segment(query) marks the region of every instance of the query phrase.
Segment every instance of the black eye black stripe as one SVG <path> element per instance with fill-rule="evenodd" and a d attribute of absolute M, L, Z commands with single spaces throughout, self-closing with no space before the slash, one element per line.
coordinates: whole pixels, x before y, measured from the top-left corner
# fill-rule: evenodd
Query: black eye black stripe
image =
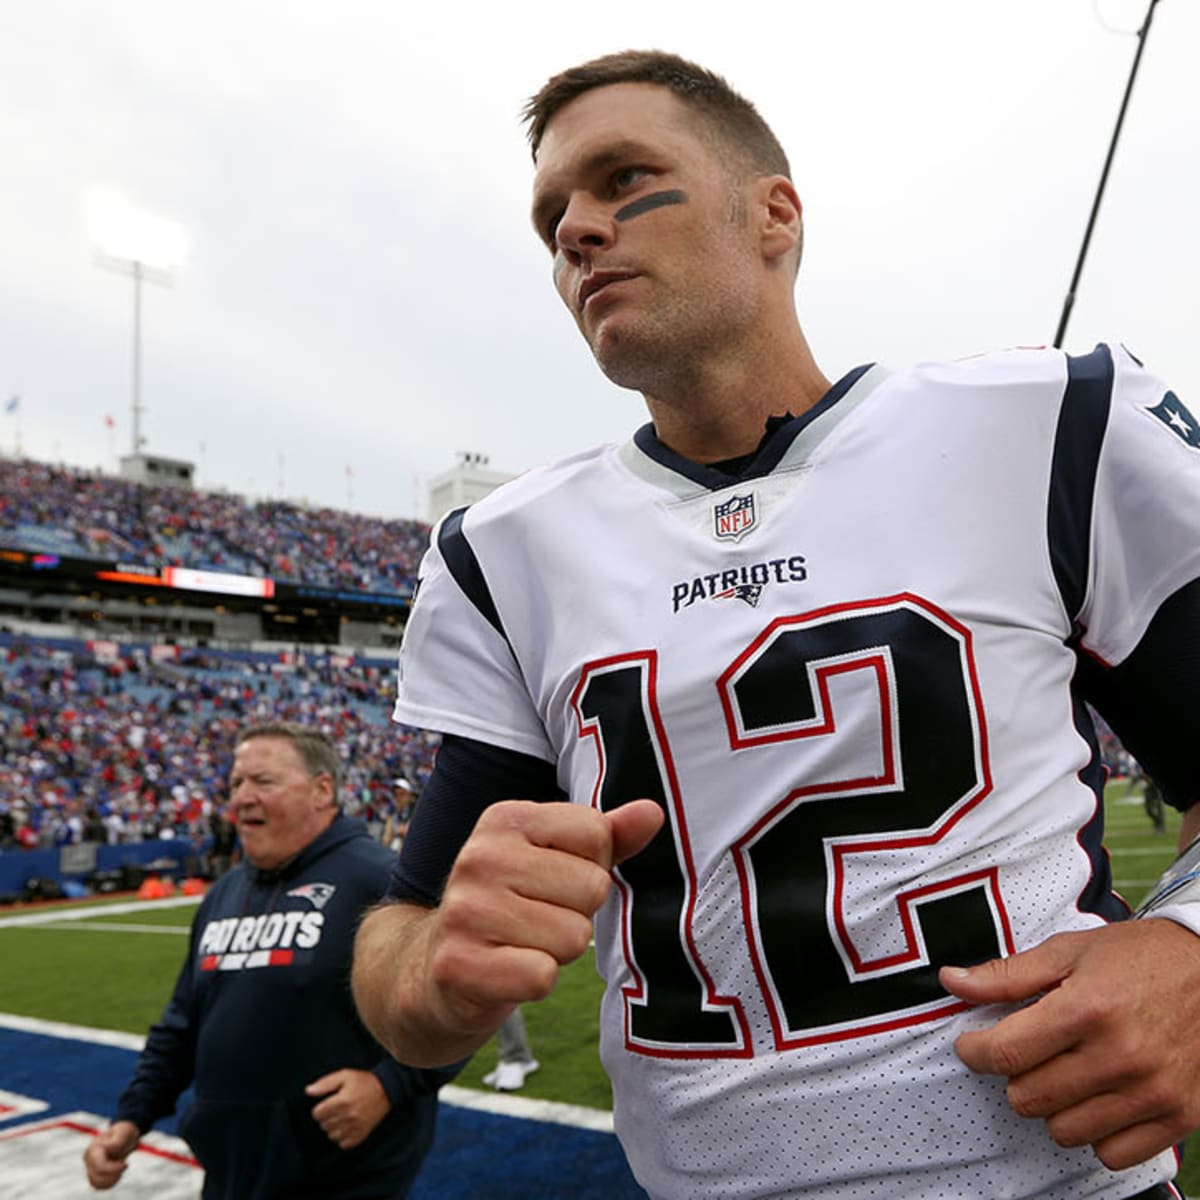
<path fill-rule="evenodd" d="M 646 195 L 635 200 L 624 206 L 615 213 L 615 219 L 619 221 L 625 221 L 657 208 L 669 205 L 683 204 L 687 201 L 686 193 L 678 189 L 667 189 Z"/>

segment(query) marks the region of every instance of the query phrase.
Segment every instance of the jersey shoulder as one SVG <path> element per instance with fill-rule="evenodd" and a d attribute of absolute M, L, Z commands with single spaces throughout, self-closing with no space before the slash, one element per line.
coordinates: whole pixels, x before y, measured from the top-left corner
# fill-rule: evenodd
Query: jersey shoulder
<path fill-rule="evenodd" d="M 556 463 L 531 469 L 467 507 L 447 514 L 433 533 L 432 541 L 447 560 L 460 557 L 468 546 L 473 554 L 488 556 L 489 549 L 502 554 L 524 553 L 547 538 L 552 542 L 569 536 L 580 511 L 590 512 L 618 500 L 633 484 L 627 472 L 618 469 L 617 446 L 606 444 L 578 453 Z"/>
<path fill-rule="evenodd" d="M 588 487 L 607 473 L 608 466 L 615 457 L 617 447 L 606 443 L 579 452 L 554 463 L 533 468 L 502 485 L 468 508 L 463 521 L 468 528 L 477 528 L 511 519 L 513 515 L 550 503 L 559 502 Z"/>
<path fill-rule="evenodd" d="M 1050 384 L 1061 384 L 1068 377 L 1070 358 L 1061 351 L 1046 347 L 1012 347 L 945 361 L 930 361 L 918 363 L 902 375 L 917 383 L 932 387 L 947 387 L 966 390 L 982 399 L 996 396 L 998 389 L 1017 389 Z"/>
<path fill-rule="evenodd" d="M 1100 342 L 1091 351 L 1073 354 L 1051 347 L 1012 347 L 942 362 L 921 362 L 900 375 L 933 386 L 950 386 L 974 390 L 983 399 L 996 388 L 1018 388 L 1049 384 L 1064 387 L 1069 383 L 1107 382 L 1118 392 L 1138 387 L 1148 380 L 1150 388 L 1160 385 L 1139 359 L 1118 343 Z"/>

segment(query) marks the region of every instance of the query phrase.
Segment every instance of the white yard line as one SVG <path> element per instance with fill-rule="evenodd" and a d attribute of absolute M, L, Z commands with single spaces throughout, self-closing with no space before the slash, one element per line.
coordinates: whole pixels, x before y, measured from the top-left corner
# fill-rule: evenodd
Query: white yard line
<path fill-rule="evenodd" d="M 99 1029 L 7 1013 L 0 1013 L 0 1028 L 117 1047 L 140 1052 L 145 1042 L 145 1037 L 119 1031 Z"/>
<path fill-rule="evenodd" d="M 42 928 L 51 930 L 88 931 L 108 931 L 126 933 L 130 932 L 175 935 L 187 935 L 190 931 L 190 926 L 177 926 L 73 920 L 66 920 L 47 924 Z"/>
<path fill-rule="evenodd" d="M 79 906 L 67 906 L 4 917 L 0 917 L 0 928 L 28 925 L 53 924 L 66 921 L 77 921 L 84 917 L 114 915 L 166 908 L 198 905 L 203 897 L 197 896 L 178 896 L 152 900 L 140 900 L 109 904 L 102 904 Z"/>
<path fill-rule="evenodd" d="M 612 1114 L 608 1111 L 490 1091 L 486 1092 L 449 1085 L 441 1089 L 440 1096 L 444 1103 L 496 1114 L 552 1123 L 606 1133 L 613 1133 Z M 117 1047 L 140 1052 L 145 1043 L 144 1037 L 123 1032 L 76 1025 L 0 1012 L 0 1028 Z"/>
<path fill-rule="evenodd" d="M 458 1106 L 502 1115 L 558 1124 L 605 1133 L 613 1133 L 612 1112 L 573 1105 L 491 1091 L 483 1092 L 448 1084 L 440 1090 L 440 1096 L 443 1102 Z"/>

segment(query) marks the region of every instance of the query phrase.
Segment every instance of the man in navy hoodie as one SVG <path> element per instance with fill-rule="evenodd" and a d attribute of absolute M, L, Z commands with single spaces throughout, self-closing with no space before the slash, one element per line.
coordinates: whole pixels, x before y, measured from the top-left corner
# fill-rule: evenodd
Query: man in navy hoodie
<path fill-rule="evenodd" d="M 458 1069 L 419 1070 L 399 1065 L 380 1048 L 358 1019 L 347 983 L 353 939 L 361 912 L 384 893 L 394 856 L 370 838 L 363 823 L 341 815 L 338 806 L 339 758 L 325 734 L 282 722 L 251 726 L 240 734 L 235 749 L 229 809 L 242 843 L 243 861 L 211 887 L 192 924 L 189 952 L 166 1010 L 154 1026 L 111 1125 L 92 1139 L 83 1155 L 90 1184 L 103 1190 L 116 1184 L 142 1134 L 173 1109 L 182 1091 L 194 1084 L 194 1100 L 181 1119 L 180 1130 L 205 1170 L 204 1200 L 396 1200 L 405 1196 L 433 1140 L 438 1090 Z"/>

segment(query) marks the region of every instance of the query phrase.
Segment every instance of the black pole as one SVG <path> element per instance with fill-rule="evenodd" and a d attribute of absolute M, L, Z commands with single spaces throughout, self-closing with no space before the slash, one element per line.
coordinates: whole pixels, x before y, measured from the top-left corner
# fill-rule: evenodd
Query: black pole
<path fill-rule="evenodd" d="M 1145 20 L 1137 35 L 1138 45 L 1103 169 L 1070 285 L 1065 300 L 1053 344 L 1056 349 L 1061 347 L 1074 302 L 1090 242 L 1127 109 L 1156 5 L 1160 0 L 1150 0 Z"/>

